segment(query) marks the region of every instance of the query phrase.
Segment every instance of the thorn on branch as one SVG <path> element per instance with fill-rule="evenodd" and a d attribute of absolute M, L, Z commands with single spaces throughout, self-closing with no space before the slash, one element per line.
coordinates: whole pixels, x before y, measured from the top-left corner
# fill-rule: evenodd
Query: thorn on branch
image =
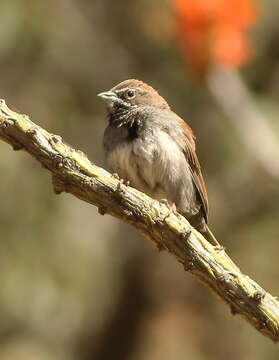
<path fill-rule="evenodd" d="M 156 246 L 158 251 L 160 252 L 164 250 L 165 250 L 165 248 L 161 243 L 157 242 L 156 241 Z"/>
<path fill-rule="evenodd" d="M 7 119 L 3 122 L 2 127 L 4 129 L 6 129 L 12 125 L 13 125 L 13 122 L 11 118 L 9 117 L 4 117 Z"/>
<path fill-rule="evenodd" d="M 107 208 L 104 206 L 100 205 L 98 208 L 98 213 L 102 215 L 105 215 L 107 211 Z"/>
<path fill-rule="evenodd" d="M 185 271 L 190 272 L 194 269 L 194 262 L 190 260 L 191 261 L 188 261 L 183 264 L 184 268 Z"/>
<path fill-rule="evenodd" d="M 116 193 L 120 194 L 124 193 L 124 191 L 123 187 L 124 181 L 123 179 L 119 179 L 119 180 L 118 184 L 117 182 Z"/>
<path fill-rule="evenodd" d="M 131 218 L 133 216 L 133 212 L 127 209 L 123 208 L 123 215 L 128 218 Z"/>
<path fill-rule="evenodd" d="M 220 252 L 224 253 L 226 249 L 224 246 L 220 245 L 216 245 L 215 247 L 214 245 L 214 250 L 220 253 L 222 253 Z"/>
<path fill-rule="evenodd" d="M 190 250 L 188 253 L 188 254 L 183 263 L 182 262 L 185 271 L 190 272 L 192 272 L 193 271 L 195 267 L 195 263 L 194 262 L 195 256 L 194 252 Z"/>
<path fill-rule="evenodd" d="M 52 181 L 53 189 L 55 194 L 61 194 L 61 193 L 66 191 L 65 187 L 65 183 L 57 176 L 53 174 L 52 177 Z"/>
<path fill-rule="evenodd" d="M 63 161 L 63 166 L 71 169 L 76 169 L 77 167 L 76 163 L 73 159 L 66 157 L 64 157 L 62 161 Z"/>
<path fill-rule="evenodd" d="M 23 149 L 24 147 L 19 141 L 4 132 L 9 128 L 9 127 L 13 125 L 13 119 L 9 117 L 9 115 L 5 113 L 1 108 L 0 111 L 0 116 L 3 116 L 5 119 L 3 123 L 1 125 L 1 129 L 2 127 L 3 131 L 5 134 L 4 136 L 6 140 L 12 146 L 13 150 L 17 151 Z"/>
<path fill-rule="evenodd" d="M 24 147 L 23 145 L 18 142 L 16 142 L 13 138 L 13 143 L 11 144 L 14 151 L 18 151 L 23 149 Z"/>
<path fill-rule="evenodd" d="M 192 231 L 191 229 L 185 229 L 185 230 L 181 235 L 182 240 L 186 240 L 186 241 L 190 238 Z"/>
<path fill-rule="evenodd" d="M 230 304 L 230 311 L 232 315 L 235 315 L 239 313 L 235 306 L 232 304 Z"/>
<path fill-rule="evenodd" d="M 32 136 L 36 136 L 37 132 L 37 129 L 34 127 L 30 128 L 27 132 L 27 134 Z"/>
<path fill-rule="evenodd" d="M 118 174 L 116 173 L 111 174 L 112 177 L 117 180 L 120 180 L 120 178 Z"/>
<path fill-rule="evenodd" d="M 5 118 L 9 118 L 9 114 L 8 114 L 7 110 L 9 110 L 4 99 L 0 99 L 0 104 L 1 108 L 0 111 L 1 115 Z M 4 109 L 5 107 L 5 111 Z"/>
<path fill-rule="evenodd" d="M 63 157 L 60 155 L 56 155 L 53 157 L 53 161 L 52 159 L 54 167 L 58 169 L 58 168 L 62 168 L 63 166 Z"/>
<path fill-rule="evenodd" d="M 108 212 L 130 223 L 136 227 L 157 244 L 158 250 L 166 249 L 176 257 L 178 261 L 184 265 L 185 270 L 191 272 L 207 285 L 228 304 L 232 304 L 231 309 L 232 314 L 241 313 L 252 325 L 260 330 L 265 335 L 277 342 L 279 325 L 278 313 L 279 305 L 277 300 L 259 287 L 247 276 L 241 273 L 237 267 L 226 255 L 219 254 L 211 248 L 204 247 L 199 235 L 185 222 L 183 226 L 183 215 L 175 228 L 170 224 L 164 223 L 159 219 L 167 214 L 166 218 L 175 213 L 167 203 L 167 208 L 158 206 L 158 202 L 152 207 L 152 199 L 144 198 L 134 204 L 130 202 L 134 200 L 133 192 L 123 186 L 129 184 L 122 181 L 116 173 L 112 176 L 120 181 L 108 181 L 106 172 L 100 168 L 100 174 L 92 169 L 93 180 L 89 181 L 91 172 L 89 168 L 90 162 L 86 157 L 80 162 L 77 157 L 74 149 L 60 146 L 53 145 L 63 140 L 58 136 L 53 135 L 28 120 L 28 116 L 21 115 L 8 109 L 4 100 L 0 100 L 0 138 L 10 144 L 14 144 L 16 150 L 22 148 L 21 142 L 25 145 L 26 151 L 35 157 L 40 163 L 54 174 L 52 178 L 54 192 L 58 194 L 67 190 L 77 197 L 99 207 L 99 213 L 103 214 Z M 26 124 L 22 127 L 18 126 L 15 132 L 13 124 L 20 123 L 26 117 Z M 166 237 L 170 236 L 169 240 L 163 236 L 166 230 Z M 224 252 L 224 248 L 214 248 Z M 85 183 L 91 189 L 84 187 Z M 266 296 L 265 302 L 261 300 Z M 175 220 L 173 215 L 170 220 Z M 224 266 L 231 271 L 225 270 Z"/>
<path fill-rule="evenodd" d="M 92 179 L 89 177 L 84 177 L 82 180 L 82 181 L 83 186 L 90 188 L 92 184 Z"/>
<path fill-rule="evenodd" d="M 160 242 L 156 242 L 157 249 L 160 253 L 162 250 L 165 250 L 165 248 Z M 164 233 L 162 230 L 161 235 L 161 239 L 163 243 L 164 237 Z"/>
<path fill-rule="evenodd" d="M 258 324 L 258 326 L 257 326 L 259 330 L 260 330 L 267 327 L 268 323 L 268 319 L 263 319 L 265 320 L 261 319 Z"/>
<path fill-rule="evenodd" d="M 51 138 L 51 141 L 56 144 L 57 143 L 62 142 L 62 140 L 61 136 L 57 135 L 53 135 Z"/>
<path fill-rule="evenodd" d="M 30 120 L 29 116 L 25 114 L 20 115 L 26 120 Z"/>
<path fill-rule="evenodd" d="M 55 154 L 53 157 L 53 163 L 54 167 L 58 169 L 64 167 L 71 169 L 75 169 L 77 168 L 76 164 L 74 160 L 67 157 L 64 157 L 58 154 Z"/>
<path fill-rule="evenodd" d="M 226 284 L 227 289 L 226 292 L 229 297 L 235 296 L 237 290 L 237 286 L 231 277 L 236 277 L 234 273 L 224 270 L 224 273 L 218 275 L 216 279 L 222 284 Z"/>
<path fill-rule="evenodd" d="M 266 295 L 264 291 L 257 290 L 251 297 L 255 302 L 259 303 L 264 299 L 265 295 Z"/>

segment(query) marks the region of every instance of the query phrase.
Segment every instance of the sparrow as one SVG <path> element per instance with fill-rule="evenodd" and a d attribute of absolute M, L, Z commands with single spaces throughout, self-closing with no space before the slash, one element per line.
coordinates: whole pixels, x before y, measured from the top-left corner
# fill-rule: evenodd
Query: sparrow
<path fill-rule="evenodd" d="M 111 170 L 129 182 L 131 186 L 158 200 L 166 199 L 169 204 L 177 209 L 189 222 L 195 228 L 204 235 L 206 239 L 215 246 L 220 246 L 208 226 L 208 199 L 206 189 L 199 162 L 196 154 L 195 137 L 192 130 L 176 113 L 172 111 L 166 100 L 153 88 L 140 80 L 130 79 L 118 84 L 110 90 L 97 95 L 107 103 L 108 124 L 104 132 L 103 143 L 107 162 Z"/>

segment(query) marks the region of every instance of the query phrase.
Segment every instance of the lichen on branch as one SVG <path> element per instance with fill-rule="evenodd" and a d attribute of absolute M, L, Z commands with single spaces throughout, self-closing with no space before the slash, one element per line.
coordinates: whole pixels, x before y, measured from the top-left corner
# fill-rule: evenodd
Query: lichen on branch
<path fill-rule="evenodd" d="M 9 109 L 4 100 L 0 100 L 0 139 L 11 145 L 14 150 L 25 150 L 51 172 L 54 191 L 57 193 L 68 192 L 82 200 L 98 207 L 100 214 L 109 214 L 131 224 L 138 229 L 160 249 L 164 249 L 176 257 L 177 261 L 183 265 L 185 270 L 191 273 L 204 283 L 222 300 L 228 305 L 232 313 L 241 315 L 263 334 L 275 342 L 278 342 L 279 332 L 279 303 L 275 297 L 265 291 L 255 282 L 247 276 L 243 274 L 226 253 L 224 249 L 215 248 L 197 231 L 193 228 L 183 216 L 174 213 L 164 204 L 153 199 L 122 182 L 115 176 L 90 162 L 83 153 L 72 148 L 63 142 L 61 137 L 48 132 L 31 121 L 28 116 L 19 114 Z"/>

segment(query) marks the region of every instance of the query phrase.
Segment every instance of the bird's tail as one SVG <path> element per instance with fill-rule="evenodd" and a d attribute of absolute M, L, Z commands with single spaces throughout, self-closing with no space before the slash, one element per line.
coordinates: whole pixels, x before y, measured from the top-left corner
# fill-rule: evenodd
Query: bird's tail
<path fill-rule="evenodd" d="M 208 226 L 209 225 L 206 225 L 206 229 L 203 233 L 205 238 L 214 246 L 218 246 L 219 247 L 221 246 L 213 234 Z"/>

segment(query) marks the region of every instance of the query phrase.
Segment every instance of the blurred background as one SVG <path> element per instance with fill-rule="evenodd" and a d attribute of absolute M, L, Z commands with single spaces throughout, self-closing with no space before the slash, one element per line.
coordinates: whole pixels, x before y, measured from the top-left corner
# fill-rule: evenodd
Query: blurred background
<path fill-rule="evenodd" d="M 216 236 L 242 270 L 274 295 L 279 293 L 278 241 L 279 193 L 279 29 L 278 20 L 279 4 L 277 0 L 168 0 L 155 1 L 90 0 L 0 0 L 0 95 L 12 109 L 29 115 L 33 121 L 50 131 L 63 136 L 64 140 L 86 153 L 96 164 L 105 167 L 102 149 L 102 136 L 106 123 L 104 104 L 95 95 L 128 78 L 139 78 L 158 89 L 171 105 L 192 127 L 197 137 L 198 155 L 203 168 L 210 200 L 210 224 Z M 130 227 L 108 216 L 100 216 L 95 208 L 66 194 L 55 196 L 52 191 L 50 175 L 25 152 L 14 152 L 5 143 L 0 142 L 0 360 L 104 360 L 153 360 L 278 359 L 278 348 L 238 316 L 233 317 L 227 308 L 193 278 L 167 253 L 158 253 L 157 249 Z"/>

